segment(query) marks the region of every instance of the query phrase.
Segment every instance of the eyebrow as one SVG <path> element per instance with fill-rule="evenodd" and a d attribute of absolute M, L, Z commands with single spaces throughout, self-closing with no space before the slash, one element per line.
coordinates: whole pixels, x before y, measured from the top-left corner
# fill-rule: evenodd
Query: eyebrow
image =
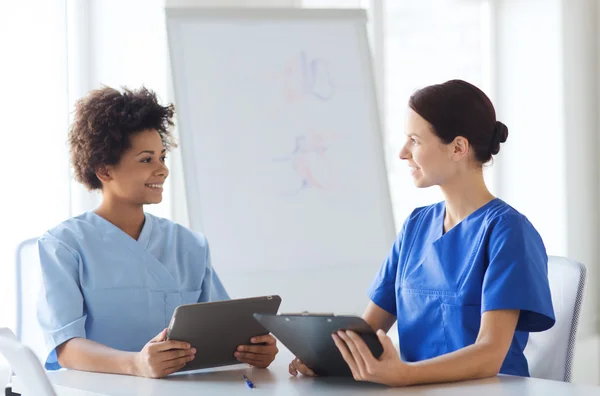
<path fill-rule="evenodd" d="M 155 151 L 151 150 L 144 150 L 142 151 L 135 156 L 139 156 L 141 154 L 145 153 L 153 155 L 155 154 Z M 161 154 L 166 152 L 166 149 L 163 149 L 161 152 Z"/>

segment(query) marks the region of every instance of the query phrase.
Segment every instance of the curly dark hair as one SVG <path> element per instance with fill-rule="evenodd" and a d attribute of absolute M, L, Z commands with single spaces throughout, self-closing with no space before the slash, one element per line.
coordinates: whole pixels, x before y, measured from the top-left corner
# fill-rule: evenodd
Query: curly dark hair
<path fill-rule="evenodd" d="M 124 152 L 130 148 L 130 136 L 138 132 L 150 129 L 157 129 L 166 150 L 176 146 L 170 130 L 174 124 L 173 119 L 175 112 L 173 104 L 165 106 L 160 105 L 154 92 L 143 87 L 137 90 L 123 88 L 121 92 L 115 88 L 104 87 L 93 91 L 76 103 L 74 120 L 71 126 L 68 139 L 70 148 L 71 160 L 74 169 L 75 179 L 84 185 L 90 190 L 102 189 L 102 184 L 96 175 L 97 170 L 105 166 L 118 164 Z"/>

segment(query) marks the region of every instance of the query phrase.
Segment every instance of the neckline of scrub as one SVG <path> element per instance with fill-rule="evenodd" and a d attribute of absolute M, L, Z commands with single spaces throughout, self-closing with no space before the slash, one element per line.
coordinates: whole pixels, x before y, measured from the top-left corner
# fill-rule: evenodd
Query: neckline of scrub
<path fill-rule="evenodd" d="M 117 232 L 121 233 L 129 238 L 136 243 L 140 243 L 146 247 L 148 243 L 149 239 L 149 235 L 151 231 L 152 225 L 152 221 L 148 213 L 144 212 L 144 223 L 141 231 L 139 236 L 137 240 L 133 238 L 128 234 L 120 228 L 108 220 L 98 214 L 93 210 L 88 212 L 92 217 L 109 226 L 112 230 L 112 232 Z"/>
<path fill-rule="evenodd" d="M 442 238 L 452 231 L 456 229 L 468 220 L 487 208 L 487 207 L 492 205 L 494 203 L 501 201 L 497 196 L 474 211 L 467 216 L 449 230 L 446 232 L 444 232 L 444 221 L 446 210 L 445 200 L 441 202 L 442 206 L 441 215 L 441 226 L 439 230 L 438 240 Z"/>

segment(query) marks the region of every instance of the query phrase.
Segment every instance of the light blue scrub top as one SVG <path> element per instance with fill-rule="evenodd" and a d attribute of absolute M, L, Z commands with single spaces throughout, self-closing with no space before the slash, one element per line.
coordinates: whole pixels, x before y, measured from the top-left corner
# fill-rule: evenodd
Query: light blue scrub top
<path fill-rule="evenodd" d="M 229 299 L 228 294 L 211 265 L 208 243 L 205 237 L 173 222 L 146 213 L 143 228 L 137 241 L 108 221 L 91 211 L 62 223 L 42 236 L 38 242 L 43 280 L 43 287 L 38 306 L 38 319 L 45 335 L 48 357 L 44 367 L 58 370 L 56 347 L 74 337 L 86 338 L 122 351 L 138 351 L 168 325 L 175 308 L 180 305 Z"/>
<path fill-rule="evenodd" d="M 547 254 L 541 237 L 526 217 L 499 199 L 494 199 L 470 215 L 444 235 L 443 230 L 445 207 L 444 202 L 416 209 L 406 221 L 391 250 L 369 289 L 369 297 L 375 304 L 397 317 L 400 349 L 403 360 L 409 362 L 420 361 L 455 351 L 474 343 L 478 335 L 482 313 L 491 310 L 521 310 L 515 334 L 500 373 L 529 377 L 528 365 L 523 352 L 530 332 L 543 331 L 552 327 L 555 321 L 547 273 Z"/>

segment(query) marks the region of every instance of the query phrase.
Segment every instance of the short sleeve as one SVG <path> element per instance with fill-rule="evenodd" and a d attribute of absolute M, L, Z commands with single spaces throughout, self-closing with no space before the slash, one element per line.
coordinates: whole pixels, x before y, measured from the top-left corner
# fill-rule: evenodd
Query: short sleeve
<path fill-rule="evenodd" d="M 403 226 L 394 243 L 386 259 L 381 266 L 378 272 L 372 282 L 368 290 L 368 295 L 372 302 L 392 315 L 397 316 L 396 297 L 396 291 L 395 287 L 398 270 L 398 263 L 405 227 Z"/>
<path fill-rule="evenodd" d="M 547 265 L 548 259 L 542 239 L 532 225 L 525 218 L 512 216 L 498 222 L 492 231 L 488 245 L 489 263 L 484 276 L 482 299 L 482 313 L 490 310 L 517 309 L 521 311 L 516 330 L 532 332 L 547 330 L 554 325 L 555 320 L 549 285 Z"/>
<path fill-rule="evenodd" d="M 79 283 L 79 254 L 65 245 L 56 238 L 49 236 L 44 236 L 38 240 L 39 255 L 42 275 L 42 287 L 37 306 L 37 318 L 45 337 L 45 341 L 48 353 L 45 368 L 51 370 L 61 369 L 55 349 L 65 342 L 75 337 L 86 338 L 85 324 L 86 318 L 84 311 L 84 302 Z"/>
<path fill-rule="evenodd" d="M 225 300 L 229 300 L 230 298 L 225 288 L 212 265 L 211 261 L 210 250 L 208 243 L 205 238 L 206 253 L 205 254 L 205 264 L 206 266 L 204 279 L 202 285 L 202 290 L 198 302 L 209 302 Z"/>

